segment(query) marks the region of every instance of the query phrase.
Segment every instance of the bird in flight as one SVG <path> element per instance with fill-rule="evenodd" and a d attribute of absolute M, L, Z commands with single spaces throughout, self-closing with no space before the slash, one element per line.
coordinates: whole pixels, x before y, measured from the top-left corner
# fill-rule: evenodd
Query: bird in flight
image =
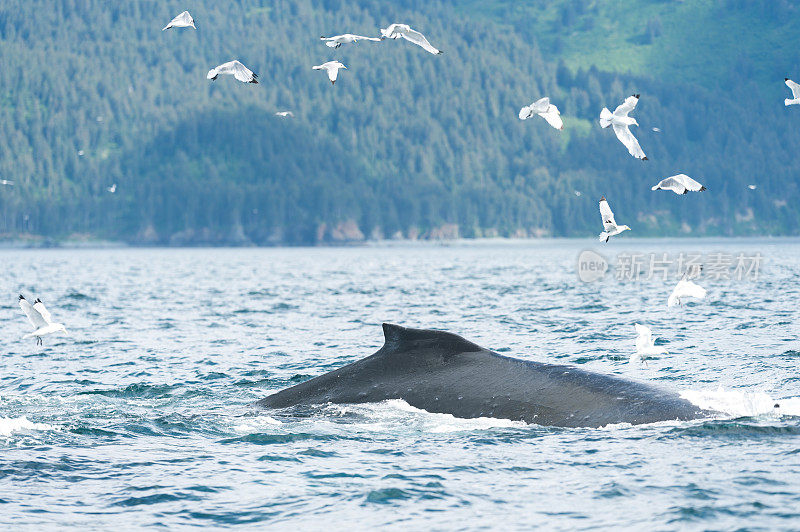
<path fill-rule="evenodd" d="M 648 160 L 639 143 L 629 129 L 631 125 L 639 125 L 636 120 L 628 115 L 636 106 L 639 100 L 640 95 L 636 94 L 629 97 L 611 113 L 608 109 L 604 107 L 600 116 L 600 123 L 601 127 L 606 128 L 612 126 L 615 133 L 618 139 L 628 150 L 633 157 L 643 160 Z"/>
<path fill-rule="evenodd" d="M 163 28 L 162 31 L 173 28 L 173 27 L 177 28 L 190 27 L 196 29 L 193 18 L 188 11 L 184 11 L 171 20 L 168 25 Z"/>
<path fill-rule="evenodd" d="M 685 194 L 690 191 L 695 192 L 707 190 L 705 186 L 685 174 L 678 174 L 664 179 L 650 189 L 653 190 L 670 190 L 680 195 Z"/>
<path fill-rule="evenodd" d="M 386 28 L 381 30 L 382 39 L 390 38 L 391 39 L 397 39 L 402 38 L 421 47 L 432 54 L 439 55 L 444 53 L 432 45 L 423 34 L 413 29 L 408 25 L 395 23 L 390 25 Z"/>
<path fill-rule="evenodd" d="M 535 114 L 540 116 L 546 120 L 552 127 L 559 130 L 563 130 L 563 122 L 560 116 L 560 113 L 557 107 L 550 103 L 549 97 L 543 97 L 530 105 L 522 107 L 518 115 L 520 120 L 525 120 L 531 117 Z"/>
<path fill-rule="evenodd" d="M 599 234 L 599 241 L 608 242 L 609 237 L 618 235 L 626 230 L 630 230 L 630 227 L 626 225 L 617 225 L 612 211 L 605 197 L 601 197 L 599 203 L 599 207 L 604 228 L 604 231 Z"/>
<path fill-rule="evenodd" d="M 343 44 L 355 43 L 361 40 L 365 40 L 379 42 L 383 39 L 380 38 L 363 36 L 351 34 L 336 35 L 338 36 L 329 37 L 321 36 L 320 39 L 324 41 L 327 46 L 334 49 L 338 48 Z"/>
<path fill-rule="evenodd" d="M 639 360 L 646 364 L 645 360 L 648 357 L 660 354 L 667 354 L 667 350 L 663 347 L 659 347 L 655 346 L 655 340 L 657 339 L 652 337 L 652 332 L 650 328 L 636 323 L 634 325 L 637 333 L 636 344 L 636 350 L 635 354 L 631 356 L 630 361 Z"/>
<path fill-rule="evenodd" d="M 703 288 L 692 281 L 688 277 L 688 271 L 678 283 L 673 290 L 668 299 L 668 308 L 677 305 L 682 306 L 682 300 L 688 298 L 704 299 L 706 297 L 707 291 Z"/>
<path fill-rule="evenodd" d="M 340 69 L 348 69 L 345 65 L 338 61 L 328 61 L 328 62 L 312 67 L 315 70 L 325 70 L 332 85 L 335 84 L 338 77 L 338 73 Z"/>
<path fill-rule="evenodd" d="M 28 338 L 35 337 L 37 345 L 41 345 L 43 342 L 41 337 L 45 335 L 62 332 L 61 333 L 68 335 L 66 328 L 63 324 L 53 322 L 50 314 L 43 304 L 40 299 L 36 299 L 32 306 L 23 295 L 19 295 L 19 304 L 31 324 L 35 330 L 31 333 L 24 335 L 23 338 Z"/>
<path fill-rule="evenodd" d="M 257 80 L 258 76 L 246 67 L 238 60 L 233 60 L 220 65 L 210 70 L 207 75 L 207 79 L 212 80 L 216 80 L 219 75 L 233 75 L 235 79 L 245 83 L 249 83 L 258 84 Z"/>
<path fill-rule="evenodd" d="M 797 104 L 800 104 L 800 84 L 793 81 L 788 78 L 785 78 L 785 83 L 790 89 L 792 93 L 792 99 L 787 98 L 784 102 L 786 106 Z"/>

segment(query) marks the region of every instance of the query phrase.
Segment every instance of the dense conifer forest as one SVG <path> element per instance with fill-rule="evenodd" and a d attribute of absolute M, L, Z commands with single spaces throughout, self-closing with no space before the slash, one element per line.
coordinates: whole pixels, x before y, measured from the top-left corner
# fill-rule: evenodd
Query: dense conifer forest
<path fill-rule="evenodd" d="M 633 227 L 633 236 L 794 235 L 800 233 L 799 190 L 800 106 L 784 107 L 784 76 L 800 80 L 800 8 L 791 2 L 629 0 L 624 11 L 601 1 L 245 0 L 211 1 L 4 0 L 0 9 L 0 178 L 15 182 L 0 188 L 0 239 L 106 239 L 147 244 L 314 244 L 384 238 L 436 238 L 498 236 L 594 236 L 602 229 L 596 201 L 605 194 L 620 221 Z M 637 161 L 597 119 L 603 106 L 614 109 L 628 94 L 642 93 L 633 130 L 650 160 Z M 361 42 L 332 50 L 318 36 L 349 32 L 374 36 L 392 22 L 407 22 L 445 52 L 437 57 L 406 41 Z M 566 129 L 557 132 L 540 118 L 519 121 L 519 108 L 545 95 L 561 109 Z M 683 172 L 706 184 L 707 192 L 681 196 L 649 189 L 663 177 Z M 225 75 L 211 83 L 207 70 L 235 58 L 259 74 L 259 84 L 242 84 Z M 311 66 L 334 58 L 347 64 L 335 86 Z M 199 29 L 160 29 L 184 8 L 190 10 Z M 280 110 L 293 110 L 292 119 L 274 116 Z"/>

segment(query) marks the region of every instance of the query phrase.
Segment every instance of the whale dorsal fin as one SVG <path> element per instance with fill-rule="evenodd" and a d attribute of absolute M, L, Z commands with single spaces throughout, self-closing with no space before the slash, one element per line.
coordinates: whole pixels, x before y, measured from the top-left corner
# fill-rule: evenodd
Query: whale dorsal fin
<path fill-rule="evenodd" d="M 406 328 L 395 324 L 382 323 L 385 339 L 384 349 L 391 352 L 407 350 L 417 347 L 437 348 L 452 354 L 463 352 L 473 352 L 485 349 L 455 334 L 442 331 L 421 329 Z"/>

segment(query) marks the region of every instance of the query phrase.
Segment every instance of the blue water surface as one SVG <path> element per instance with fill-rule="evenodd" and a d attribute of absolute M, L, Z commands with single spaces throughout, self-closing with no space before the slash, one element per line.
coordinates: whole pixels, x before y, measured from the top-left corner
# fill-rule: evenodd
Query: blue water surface
<path fill-rule="evenodd" d="M 22 529 L 271 526 L 277 529 L 558 529 L 800 529 L 800 416 L 763 407 L 772 400 L 789 406 L 800 394 L 800 243 L 796 240 L 641 240 L 620 238 L 604 246 L 588 241 L 456 242 L 449 245 L 403 244 L 353 248 L 212 249 L 0 250 L 3 271 L 0 295 L 0 487 L 0 527 Z M 256 409 L 254 400 L 372 353 L 381 346 L 383 322 L 452 331 L 505 355 L 574 365 L 700 395 L 728 414 L 714 419 L 592 429 L 560 429 L 494 419 L 465 420 L 418 410 L 398 400 L 374 405 L 324 405 L 294 414 Z M 576 275 L 576 259 L 584 249 L 596 249 L 610 261 L 623 253 L 761 253 L 763 260 L 757 279 L 700 278 L 708 299 L 669 310 L 665 304 L 677 278 L 616 279 L 612 268 L 601 282 L 584 283 Z M 17 305 L 17 293 L 42 298 L 56 320 L 65 323 L 71 337 L 45 337 L 43 347 L 21 337 L 32 330 Z M 635 322 L 647 324 L 669 352 L 643 365 L 631 362 Z"/>

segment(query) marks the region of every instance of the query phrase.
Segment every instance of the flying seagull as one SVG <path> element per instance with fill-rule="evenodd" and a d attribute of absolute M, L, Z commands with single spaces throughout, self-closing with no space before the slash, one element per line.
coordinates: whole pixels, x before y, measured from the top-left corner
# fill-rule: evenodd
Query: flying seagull
<path fill-rule="evenodd" d="M 690 298 L 704 299 L 707 293 L 705 289 L 688 279 L 688 274 L 684 274 L 683 278 L 678 283 L 673 290 L 668 299 L 668 307 L 672 307 L 676 305 L 682 305 L 682 300 L 686 298 Z"/>
<path fill-rule="evenodd" d="M 637 323 L 634 324 L 637 335 L 636 342 L 636 350 L 635 354 L 631 356 L 630 361 L 640 360 L 644 363 L 647 357 L 662 354 L 667 354 L 667 350 L 663 347 L 658 347 L 654 346 L 656 338 L 652 338 L 652 332 L 650 328 Z"/>
<path fill-rule="evenodd" d="M 797 83 L 785 77 L 785 84 L 791 89 L 793 97 L 792 99 L 785 99 L 784 103 L 787 106 L 795 104 L 800 104 L 800 84 Z"/>
<path fill-rule="evenodd" d="M 757 186 L 753 184 L 749 184 L 748 187 L 751 190 L 756 190 L 757 188 Z"/>
<path fill-rule="evenodd" d="M 162 29 L 162 31 L 173 28 L 173 27 L 177 28 L 190 27 L 196 29 L 194 22 L 194 20 L 188 11 L 184 11 L 171 20 L 169 24 Z"/>
<path fill-rule="evenodd" d="M 548 97 L 543 97 L 530 105 L 521 108 L 519 112 L 519 120 L 525 120 L 531 117 L 535 114 L 542 117 L 553 127 L 560 130 L 563 130 L 563 123 L 558 109 L 555 105 L 551 104 Z"/>
<path fill-rule="evenodd" d="M 425 36 L 419 32 L 412 29 L 409 25 L 394 23 L 385 28 L 380 30 L 382 35 L 381 39 L 389 38 L 394 39 L 402 38 L 421 47 L 432 54 L 438 55 L 444 52 L 432 46 Z"/>
<path fill-rule="evenodd" d="M 321 36 L 320 39 L 324 41 L 327 46 L 334 49 L 338 48 L 343 44 L 355 43 L 361 40 L 366 40 L 379 42 L 383 39 L 375 37 L 369 37 L 351 34 L 343 34 L 331 37 L 327 37 Z"/>
<path fill-rule="evenodd" d="M 338 74 L 339 69 L 348 69 L 345 65 L 338 61 L 328 61 L 328 62 L 312 67 L 315 70 L 326 70 L 329 78 L 332 84 L 335 84 Z"/>
<path fill-rule="evenodd" d="M 600 123 L 601 127 L 606 128 L 611 125 L 615 133 L 620 142 L 625 145 L 631 155 L 636 158 L 643 160 L 648 160 L 637 140 L 629 130 L 629 126 L 634 125 L 639 126 L 638 122 L 633 118 L 627 115 L 636 107 L 640 95 L 636 94 L 627 98 L 623 103 L 616 108 L 613 114 L 606 108 L 603 108 L 600 117 Z"/>
<path fill-rule="evenodd" d="M 65 334 L 68 334 L 63 324 L 53 322 L 50 314 L 44 306 L 40 299 L 36 299 L 32 306 L 23 295 L 19 295 L 19 304 L 31 324 L 35 330 L 31 333 L 24 335 L 24 339 L 35 337 L 38 345 L 42 344 L 42 336 L 49 334 L 61 332 Z"/>
<path fill-rule="evenodd" d="M 685 194 L 690 191 L 694 192 L 705 191 L 707 188 L 695 180 L 684 174 L 678 174 L 664 179 L 650 189 L 654 191 L 659 190 L 670 190 L 680 195 Z"/>
<path fill-rule="evenodd" d="M 4 185 L 13 186 L 15 182 L 3 179 L 1 180 L 0 181 L 0 185 Z"/>
<path fill-rule="evenodd" d="M 604 228 L 604 231 L 600 233 L 599 238 L 600 241 L 608 242 L 608 240 L 611 236 L 615 236 L 626 230 L 630 230 L 630 227 L 626 225 L 617 225 L 610 207 L 605 197 L 600 197 L 599 206 Z"/>
<path fill-rule="evenodd" d="M 238 60 L 233 60 L 220 65 L 210 70 L 207 75 L 207 79 L 215 81 L 219 74 L 226 75 L 233 75 L 238 80 L 245 83 L 249 83 L 258 84 L 257 80 L 258 76 L 246 67 Z"/>
<path fill-rule="evenodd" d="M 113 186 L 107 187 L 107 191 L 112 194 L 114 194 L 116 191 L 117 186 L 115 182 L 114 184 L 111 185 Z"/>
<path fill-rule="evenodd" d="M 294 115 L 292 111 L 278 111 L 280 112 L 276 112 L 275 115 L 283 118 L 290 117 L 294 117 Z"/>

